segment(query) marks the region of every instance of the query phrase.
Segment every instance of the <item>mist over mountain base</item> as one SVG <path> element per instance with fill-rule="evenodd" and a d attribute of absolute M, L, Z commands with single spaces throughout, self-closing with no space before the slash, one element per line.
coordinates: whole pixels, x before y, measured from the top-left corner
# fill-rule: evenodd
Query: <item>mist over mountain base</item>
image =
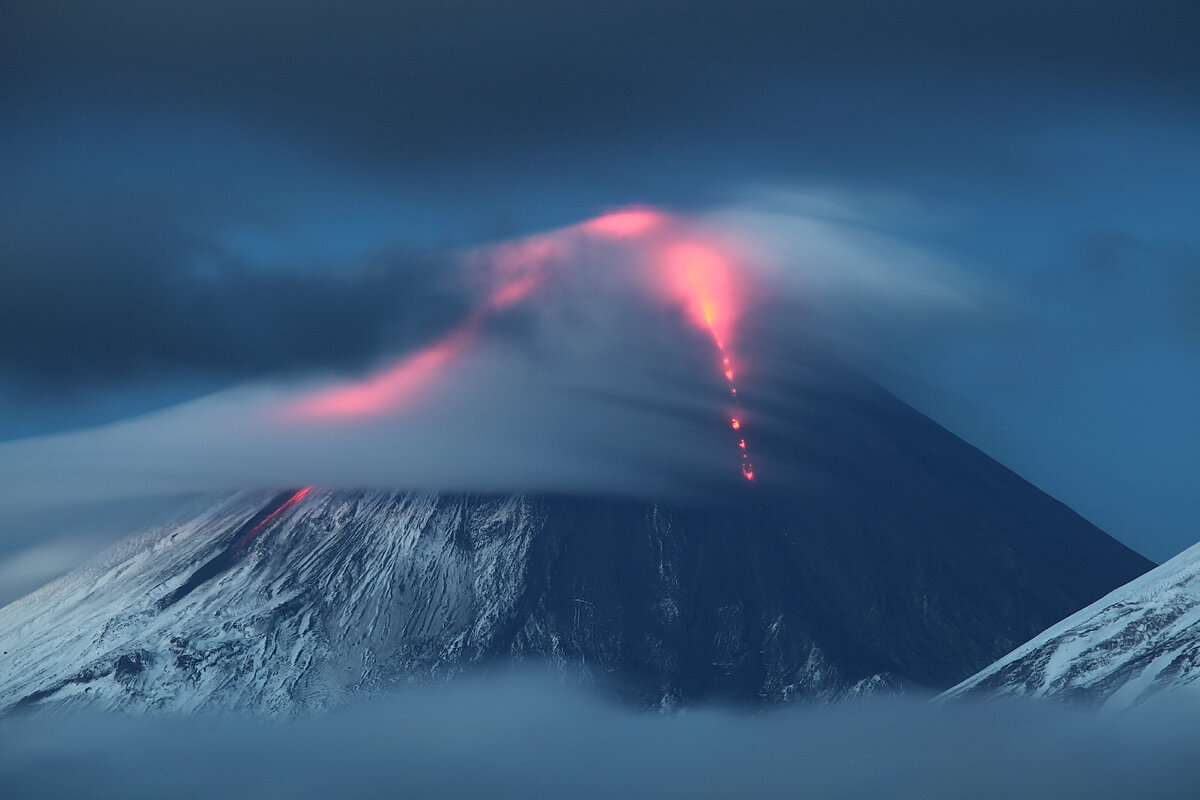
<path fill-rule="evenodd" d="M 322 797 L 825 798 L 878 797 L 903 798 L 1187 798 L 1200 783 L 1200 743 L 1194 735 L 1195 715 L 1158 704 L 1115 715 L 1098 715 L 1049 703 L 960 703 L 934 706 L 918 698 L 874 698 L 829 708 L 796 707 L 754 714 L 713 707 L 666 715 L 638 713 L 531 673 L 495 675 L 377 696 L 334 713 L 283 721 L 239 716 L 165 716 L 45 713 L 0 721 L 0 781 L 9 797 L 186 798 L 315 798 Z"/>

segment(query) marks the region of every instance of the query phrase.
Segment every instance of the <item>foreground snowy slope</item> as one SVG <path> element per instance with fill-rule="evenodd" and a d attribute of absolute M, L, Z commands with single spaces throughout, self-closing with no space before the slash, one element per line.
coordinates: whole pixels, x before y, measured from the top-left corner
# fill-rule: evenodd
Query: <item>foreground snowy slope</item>
<path fill-rule="evenodd" d="M 0 677 L 0 709 L 20 709 L 40 704 L 181 710 L 220 708 L 287 711 L 335 706 L 350 694 L 422 678 L 447 676 L 499 658 L 577 664 L 599 679 L 616 670 L 637 685 L 639 700 L 671 704 L 715 681 L 771 699 L 878 690 L 902 680 L 887 673 L 856 675 L 814 642 L 801 610 L 804 594 L 763 575 L 729 595 L 730 602 L 710 598 L 708 586 L 681 587 L 679 572 L 717 549 L 698 554 L 681 539 L 677 523 L 700 541 L 708 537 L 704 520 L 663 506 L 565 498 L 479 497 L 299 490 L 236 497 L 193 519 L 142 537 L 0 612 L 0 639 L 6 654 Z M 613 563 L 605 537 L 633 557 Z M 770 577 L 778 558 L 758 569 Z M 746 595 L 775 595 L 756 601 Z"/>
<path fill-rule="evenodd" d="M 521 592 L 532 510 L 518 499 L 497 500 L 469 506 L 424 495 L 311 494 L 285 508 L 287 496 L 243 494 L 175 527 L 152 532 L 116 549 L 100 562 L 68 576 L 0 611 L 0 639 L 6 652 L 0 675 L 0 707 L 43 700 L 114 707 L 167 707 L 184 710 L 206 707 L 273 709 L 324 707 L 350 690 L 375 686 L 396 676 L 421 673 L 444 661 L 457 663 L 464 649 L 488 647 L 494 623 L 505 618 Z M 248 524 L 283 508 L 260 529 Z M 206 566 L 230 562 L 205 581 Z M 471 537 L 471 548 L 459 547 L 459 535 Z"/>
<path fill-rule="evenodd" d="M 671 705 L 712 696 L 768 703 L 800 698 L 827 699 L 915 684 L 929 687 L 1006 641 L 974 626 L 991 619 L 1020 628 L 1015 604 L 1051 608 L 1058 591 L 1010 587 L 1000 595 L 987 583 L 930 582 L 893 558 L 852 547 L 837 556 L 796 540 L 796 520 L 771 504 L 693 508 L 613 499 L 425 495 L 404 493 L 293 490 L 233 496 L 202 513 L 131 540 L 101 559 L 0 610 L 0 712 L 44 706 L 174 710 L 235 709 L 286 713 L 337 706 L 355 694 L 415 680 L 445 678 L 484 664 L 534 660 L 578 668 L 643 705 Z M 940 552 L 934 544 L 915 560 L 934 576 L 961 551 Z M 997 569 L 984 552 L 970 570 Z"/>
<path fill-rule="evenodd" d="M 974 676 L 945 693 L 946 698 L 970 695 L 1054 697 L 1093 703 L 1112 710 L 1131 707 L 1167 689 L 1183 689 L 1200 703 L 1200 543 L 1160 566 L 1120 588 L 1054 626 Z"/>

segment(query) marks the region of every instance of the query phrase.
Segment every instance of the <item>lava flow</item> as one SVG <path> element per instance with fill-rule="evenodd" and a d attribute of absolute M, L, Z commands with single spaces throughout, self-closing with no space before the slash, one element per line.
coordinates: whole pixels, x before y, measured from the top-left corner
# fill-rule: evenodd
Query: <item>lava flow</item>
<path fill-rule="evenodd" d="M 666 252 L 665 262 L 670 281 L 686 298 L 694 321 L 710 332 L 720 357 L 722 373 L 727 383 L 733 405 L 738 409 L 740 404 L 733 360 L 726 343 L 732 328 L 733 307 L 737 296 L 731 269 L 726 259 L 717 251 L 707 246 L 689 242 L 672 246 Z M 743 424 L 739 410 L 735 410 L 735 415 L 730 418 L 731 429 L 739 434 L 737 442 L 741 458 L 741 472 L 747 480 L 754 480 L 755 475 L 744 437 L 740 432 Z"/>
<path fill-rule="evenodd" d="M 306 487 L 296 492 L 245 534 L 238 543 L 238 548 L 245 548 L 259 532 L 279 516 L 301 501 L 312 491 L 313 487 Z"/>
<path fill-rule="evenodd" d="M 650 233 L 658 233 L 656 244 L 661 248 L 655 254 L 655 270 L 661 281 L 657 287 L 673 300 L 683 302 L 695 324 L 707 330 L 712 337 L 721 360 L 721 367 L 735 410 L 740 406 L 733 359 L 728 346 L 736 310 L 741 298 L 734 272 L 726 256 L 720 251 L 689 236 L 686 227 L 676 224 L 666 214 L 652 209 L 632 208 L 610 212 L 580 225 L 585 232 L 610 238 L 627 239 Z M 747 480 L 754 481 L 755 475 L 744 437 L 740 433 L 737 440 L 741 472 Z M 730 419 L 731 428 L 738 433 L 743 425 L 738 409 Z"/>
<path fill-rule="evenodd" d="M 556 240 L 548 236 L 537 236 L 492 249 L 489 254 L 492 271 L 490 293 L 459 324 L 428 345 L 413 352 L 373 375 L 315 392 L 291 404 L 285 413 L 299 419 L 330 419 L 371 417 L 395 412 L 412 400 L 478 339 L 487 323 L 493 316 L 522 301 L 539 287 L 545 279 L 548 267 L 559 254 Z"/>
<path fill-rule="evenodd" d="M 245 554 L 250 543 L 267 525 L 300 502 L 312 491 L 314 487 L 307 487 L 292 493 L 284 492 L 273 498 L 271 502 L 232 534 L 235 540 L 198 568 L 177 588 L 161 597 L 155 605 L 161 611 L 173 606 L 200 586 L 232 568 Z"/>
<path fill-rule="evenodd" d="M 457 325 L 432 342 L 368 377 L 319 390 L 289 404 L 286 415 L 307 420 L 369 417 L 401 411 L 485 334 L 490 323 L 508 308 L 527 301 L 565 266 L 579 261 L 588 240 L 603 239 L 620 242 L 649 280 L 641 285 L 671 304 L 682 304 L 698 327 L 708 331 L 713 339 L 734 409 L 729 422 L 735 434 L 741 472 L 748 481 L 756 478 L 744 436 L 734 356 L 729 344 L 745 287 L 740 284 L 726 251 L 711 245 L 712 231 L 704 231 L 695 223 L 655 208 L 631 207 L 613 211 L 567 227 L 468 253 L 466 262 L 478 264 L 484 290 L 479 302 Z"/>

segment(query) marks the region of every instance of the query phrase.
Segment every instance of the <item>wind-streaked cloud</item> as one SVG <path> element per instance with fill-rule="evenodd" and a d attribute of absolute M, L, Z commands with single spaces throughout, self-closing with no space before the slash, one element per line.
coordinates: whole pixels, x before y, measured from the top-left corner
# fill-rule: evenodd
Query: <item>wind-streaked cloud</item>
<path fill-rule="evenodd" d="M 809 216 L 802 206 L 774 202 L 768 212 L 751 203 L 706 215 L 676 214 L 663 209 L 625 210 L 555 230 L 446 257 L 460 281 L 452 305 L 466 310 L 427 342 L 376 356 L 379 367 L 333 379 L 314 361 L 307 377 L 257 382 L 116 425 L 0 444 L 0 465 L 8 503 L 53 503 L 67 484 L 74 499 L 286 485 L 309 485 L 448 490 L 600 491 L 649 495 L 695 491 L 737 462 L 727 425 L 738 399 L 753 421 L 756 392 L 770 392 L 771 369 L 791 378 L 793 364 L 771 360 L 790 352 L 802 359 L 843 339 L 869 340 L 880 315 L 924 324 L 932 313 L 961 313 L 965 297 L 949 266 L 881 231 L 864 243 L 861 216 L 852 222 Z M 818 290 L 842 298 L 844 314 L 833 301 L 819 303 L 822 315 L 794 315 L 804 296 Z M 725 372 L 737 373 L 742 396 L 731 396 Z M 817 249 L 815 262 L 796 257 L 807 244 Z M 395 302 L 422 302 L 399 295 Z"/>

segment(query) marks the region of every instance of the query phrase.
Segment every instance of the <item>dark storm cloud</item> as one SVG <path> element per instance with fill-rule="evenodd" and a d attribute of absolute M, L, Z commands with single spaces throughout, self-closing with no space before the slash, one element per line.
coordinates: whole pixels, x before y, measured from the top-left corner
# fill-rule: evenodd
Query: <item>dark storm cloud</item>
<path fill-rule="evenodd" d="M 939 103 L 950 102 L 967 114 L 1023 113 L 1015 100 L 1000 112 L 972 96 L 988 81 L 1012 81 L 1029 90 L 1044 84 L 1069 84 L 1145 96 L 1194 95 L 1200 82 L 1200 56 L 1193 44 L 1200 17 L 1195 3 L 1097 1 L 981 3 L 946 0 L 919 3 L 839 2 L 600 2 L 430 0 L 404 3 L 352 2 L 59 3 L 10 5 L 0 35 L 0 72 L 6 105 L 24 115 L 53 104 L 92 105 L 111 110 L 184 106 L 228 114 L 352 154 L 410 163 L 461 157 L 495 158 L 534 150 L 660 134 L 790 147 L 799 131 L 819 141 L 833 97 L 841 118 L 832 120 L 842 147 L 854 147 L 854 131 L 899 111 L 913 122 Z M 938 97 L 938 86 L 956 86 L 953 98 Z"/>
<path fill-rule="evenodd" d="M 1194 735 L 1194 715 L 1178 708 L 1159 708 L 1106 717 L 1054 706 L 988 704 L 929 707 L 912 700 L 876 699 L 832 709 L 789 709 L 755 715 L 701 708 L 673 716 L 639 714 L 554 685 L 563 678 L 544 675 L 473 679 L 449 687 L 412 690 L 328 715 L 287 722 L 230 718 L 167 718 L 82 715 L 6 719 L 0 725 L 0 780 L 15 796 L 54 798 L 258 797 L 619 798 L 893 798 L 897 800 L 1087 798 L 1106 800 L 1192 798 L 1200 775 L 1200 751 Z"/>
<path fill-rule="evenodd" d="M 0 372 L 21 383 L 62 387 L 151 376 L 157 379 L 195 375 L 227 380 L 308 370 L 344 371 L 364 367 L 389 349 L 420 343 L 455 321 L 466 301 L 452 292 L 445 264 L 431 258 L 379 257 L 322 271 L 320 264 L 268 268 L 253 264 L 208 232 L 195 230 L 192 217 L 159 198 L 133 198 L 123 195 L 86 204 L 71 201 L 24 208 L 0 219 L 0 277 Z"/>

